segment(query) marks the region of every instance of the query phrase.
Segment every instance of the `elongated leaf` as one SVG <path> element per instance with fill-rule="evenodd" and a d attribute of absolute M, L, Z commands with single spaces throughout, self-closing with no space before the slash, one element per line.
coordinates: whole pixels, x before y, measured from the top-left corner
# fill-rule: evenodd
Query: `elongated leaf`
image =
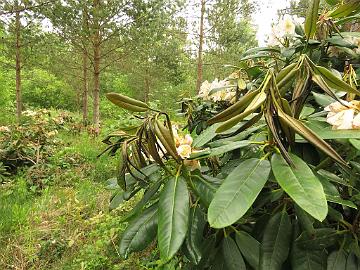
<path fill-rule="evenodd" d="M 303 230 L 310 233 L 314 233 L 314 226 L 313 228 L 314 219 L 301 208 L 296 204 L 294 205 L 296 216 L 302 229 Z"/>
<path fill-rule="evenodd" d="M 213 199 L 215 193 L 218 187 L 219 186 L 216 186 L 212 183 L 210 183 L 205 179 L 199 176 L 194 175 L 192 178 L 193 186 L 195 190 L 196 195 L 200 198 L 201 203 L 206 207 L 208 207 Z"/>
<path fill-rule="evenodd" d="M 295 155 L 290 154 L 294 164 L 294 168 L 288 165 L 281 155 L 274 154 L 271 161 L 272 170 L 277 181 L 282 188 L 301 208 L 312 216 L 320 221 L 324 220 L 327 214 L 328 209 L 325 195 L 322 184 L 316 177 L 304 161 Z"/>
<path fill-rule="evenodd" d="M 265 101 L 267 96 L 267 94 L 263 91 L 256 95 L 246 109 L 241 113 L 224 122 L 221 126 L 217 128 L 216 132 L 219 133 L 223 132 L 229 129 L 234 126 L 241 121 L 246 117 L 257 110 Z"/>
<path fill-rule="evenodd" d="M 111 198 L 111 200 L 109 206 L 109 210 L 113 210 L 115 209 L 121 204 L 125 201 L 124 196 L 124 192 L 122 191 L 118 192 Z"/>
<path fill-rule="evenodd" d="M 360 150 L 360 140 L 350 139 L 349 141 L 352 145 L 353 146 L 358 150 Z"/>
<path fill-rule="evenodd" d="M 217 147 L 196 152 L 191 154 L 190 157 L 192 159 L 201 159 L 213 156 L 219 156 L 224 154 L 224 153 L 248 146 L 250 143 L 249 141 L 243 140 L 245 141 L 229 142 L 224 145 Z"/>
<path fill-rule="evenodd" d="M 321 76 L 330 88 L 340 91 L 344 91 L 348 93 L 357 94 L 355 95 L 360 95 L 360 92 L 356 89 L 352 87 L 348 84 L 339 78 L 332 72 L 326 68 L 319 66 L 315 66 L 317 67 L 313 67 L 313 72 L 317 75 Z"/>
<path fill-rule="evenodd" d="M 178 161 L 181 159 L 176 150 L 175 142 L 173 137 L 172 134 L 171 127 L 166 127 L 158 120 L 156 120 L 154 124 L 154 130 L 158 139 L 159 139 L 166 150 L 174 159 Z"/>
<path fill-rule="evenodd" d="M 276 53 L 280 53 L 280 50 L 278 48 L 262 47 L 254 47 L 256 48 L 252 48 L 244 52 L 242 56 L 245 56 L 260 52 L 267 52 Z"/>
<path fill-rule="evenodd" d="M 215 124 L 209 127 L 205 130 L 198 136 L 193 140 L 192 147 L 194 148 L 198 148 L 203 146 L 207 143 L 209 142 L 218 135 L 215 131 L 220 126 L 219 122 L 218 124 Z"/>
<path fill-rule="evenodd" d="M 323 266 L 326 265 L 326 259 L 324 263 L 324 258 L 323 253 L 322 251 L 306 249 L 302 249 L 295 246 L 295 247 L 292 251 L 291 262 L 292 270 L 324 270 L 327 268 Z"/>
<path fill-rule="evenodd" d="M 158 231 L 158 242 L 160 253 L 161 260 L 168 261 L 173 257 L 179 249 L 185 238 L 188 226 L 189 210 L 189 194 L 186 183 L 184 178 L 180 176 L 177 178 L 173 177 L 169 179 L 161 193 L 159 202 Z"/>
<path fill-rule="evenodd" d="M 330 13 L 329 16 L 333 18 L 340 18 L 345 17 L 349 15 L 355 11 L 360 9 L 360 4 L 358 0 L 354 0 L 352 1 L 344 4 L 340 6 Z"/>
<path fill-rule="evenodd" d="M 121 220 L 123 222 L 128 220 L 133 217 L 133 216 L 138 214 L 153 197 L 159 189 L 161 185 L 163 180 L 162 179 L 149 186 L 149 187 L 145 192 L 143 197 L 142 198 L 131 211 L 126 214 Z"/>
<path fill-rule="evenodd" d="M 357 209 L 357 207 L 353 202 L 346 200 L 342 199 L 340 194 L 336 187 L 325 178 L 326 177 L 320 176 L 318 178 L 321 182 L 323 186 L 325 194 L 326 194 L 326 199 L 330 202 L 346 206 L 350 207 L 354 209 Z"/>
<path fill-rule="evenodd" d="M 335 150 L 315 133 L 298 120 L 291 117 L 280 110 L 278 112 L 279 117 L 291 128 L 297 133 L 308 141 L 316 147 L 318 148 L 330 157 L 339 163 L 345 166 L 349 166 L 347 164 Z"/>
<path fill-rule="evenodd" d="M 316 26 L 318 18 L 318 12 L 319 8 L 320 0 L 312 0 L 310 5 L 309 5 L 306 17 L 305 24 L 305 33 L 308 40 L 313 37 L 316 31 Z"/>
<path fill-rule="evenodd" d="M 306 231 L 302 233 L 301 234 L 296 240 L 295 242 L 297 246 L 303 249 L 307 249 L 322 250 L 326 248 L 331 246 L 336 243 L 339 237 L 336 230 L 331 228 L 319 228 L 321 229 L 316 229 L 312 232 L 308 232 Z"/>
<path fill-rule="evenodd" d="M 202 249 L 203 243 L 203 233 L 206 222 L 204 216 L 198 204 L 197 206 L 192 208 L 190 212 L 189 225 L 187 236 L 185 242 L 186 247 L 189 257 L 190 261 L 196 265 L 200 262 L 203 255 Z"/>
<path fill-rule="evenodd" d="M 360 261 L 356 256 L 354 253 L 350 253 L 347 259 L 346 264 L 346 269 L 344 270 L 360 270 Z"/>
<path fill-rule="evenodd" d="M 231 225 L 244 215 L 251 206 L 267 181 L 270 171 L 270 163 L 266 160 L 262 160 L 253 158 L 244 161 L 229 174 L 215 194 L 214 198 L 209 207 L 208 212 L 208 220 L 212 228 L 222 228 Z"/>
<path fill-rule="evenodd" d="M 295 79 L 297 71 L 298 71 L 297 64 L 298 63 L 293 63 L 285 67 L 277 74 L 276 78 L 276 82 L 278 86 L 279 89 L 286 85 L 288 82 L 294 79 Z"/>
<path fill-rule="evenodd" d="M 253 91 L 249 92 L 244 96 L 240 98 L 240 100 L 222 112 L 218 114 L 212 118 L 208 120 L 208 123 L 211 124 L 219 122 L 223 122 L 235 116 L 243 111 L 250 103 L 260 91 L 256 90 L 257 91 Z"/>
<path fill-rule="evenodd" d="M 334 251 L 331 253 L 330 254 L 327 261 L 327 270 L 336 270 L 345 269 L 346 267 L 346 255 L 344 251 L 342 250 L 338 250 L 340 251 Z"/>
<path fill-rule="evenodd" d="M 147 104 L 143 102 L 136 100 L 120 94 L 116 93 L 107 93 L 106 96 L 112 103 L 120 107 L 131 111 L 138 112 L 144 112 L 148 110 L 149 110 L 149 108 Z"/>
<path fill-rule="evenodd" d="M 331 126 L 327 124 L 323 125 L 318 125 L 319 122 L 313 121 L 314 122 L 310 122 L 306 123 L 306 126 L 319 136 L 321 138 L 325 140 L 334 139 L 360 139 L 360 132 L 357 130 L 332 130 Z"/>
<path fill-rule="evenodd" d="M 248 264 L 255 270 L 259 269 L 260 253 L 260 244 L 257 240 L 247 233 L 243 231 L 240 231 L 236 233 L 236 242 L 240 250 Z"/>
<path fill-rule="evenodd" d="M 269 221 L 265 228 L 264 234 L 260 249 L 260 270 L 281 270 L 283 264 L 287 258 L 289 253 L 291 239 L 291 235 L 292 229 L 290 219 L 286 211 L 282 211 L 275 214 Z"/>
<path fill-rule="evenodd" d="M 245 139 L 255 132 L 267 126 L 264 124 L 260 124 L 255 126 L 254 126 L 247 129 L 234 136 L 223 139 L 220 139 L 213 142 L 209 143 L 210 146 L 215 148 L 216 147 L 227 145 L 230 142 L 234 142 L 241 141 Z"/>
<path fill-rule="evenodd" d="M 131 252 L 142 251 L 145 247 L 152 242 L 156 235 L 157 229 L 157 210 L 158 212 L 157 204 L 145 210 L 139 217 L 138 217 L 131 223 L 128 226 L 121 237 L 120 246 L 120 254 L 126 258 Z"/>
<path fill-rule="evenodd" d="M 246 270 L 246 266 L 241 254 L 234 240 L 230 237 L 227 237 L 223 240 L 222 245 L 222 250 L 225 263 L 226 267 L 227 270 Z"/>
<path fill-rule="evenodd" d="M 323 94 L 315 93 L 317 92 L 312 92 L 312 94 L 316 102 L 320 105 L 324 107 L 325 107 L 334 102 L 335 100 L 331 97 L 327 95 Z"/>

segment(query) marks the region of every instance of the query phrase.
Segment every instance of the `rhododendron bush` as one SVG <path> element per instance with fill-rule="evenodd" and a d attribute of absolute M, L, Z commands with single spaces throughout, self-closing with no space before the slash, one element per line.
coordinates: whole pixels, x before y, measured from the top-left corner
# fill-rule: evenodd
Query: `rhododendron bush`
<path fill-rule="evenodd" d="M 319 0 L 312 0 L 305 20 L 285 16 L 275 28 L 277 42 L 269 42 L 269 47 L 252 49 L 244 53 L 238 67 L 230 70 L 227 78 L 203 83 L 198 96 L 183 101 L 181 110 L 187 121 L 181 128 L 174 126 L 168 114 L 152 109 L 145 103 L 114 93 L 108 94 L 109 100 L 120 107 L 141 115 L 142 124 L 131 131 L 114 133 L 103 141 L 108 144 L 108 151 L 119 158 L 118 175 L 108 183 L 117 193 L 113 200 L 121 202 L 141 193 L 140 199 L 123 221 L 129 223 L 126 231 L 120 236 L 119 253 L 126 258 L 130 253 L 143 250 L 152 243 L 156 243 L 158 251 L 157 269 L 257 269 L 270 270 L 293 269 L 358 269 L 360 265 L 359 231 L 360 217 L 358 210 L 360 202 L 360 125 L 359 57 L 356 53 L 357 47 L 348 37 L 358 37 L 358 33 L 348 32 L 346 24 L 357 18 L 360 11 L 360 2 L 334 3 L 330 10 L 319 10 Z M 332 56 L 335 49 L 341 52 L 337 57 Z"/>

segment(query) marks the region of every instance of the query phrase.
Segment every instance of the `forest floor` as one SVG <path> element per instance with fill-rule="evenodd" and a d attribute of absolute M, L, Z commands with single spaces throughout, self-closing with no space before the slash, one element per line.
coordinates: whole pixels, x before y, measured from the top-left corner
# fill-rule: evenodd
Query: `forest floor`
<path fill-rule="evenodd" d="M 99 158 L 96 156 L 105 148 L 101 140 L 105 136 L 94 137 L 85 132 L 75 134 L 64 130 L 57 133 L 55 139 L 62 142 L 47 159 L 46 164 L 23 168 L 13 175 L 0 182 L 0 269 L 6 270 L 15 269 L 34 269 L 38 270 L 47 269 L 124 269 L 128 270 L 147 269 L 146 263 L 153 255 L 151 250 L 139 255 L 135 255 L 124 261 L 118 253 L 119 236 L 127 225 L 120 222 L 121 217 L 134 203 L 130 201 L 113 211 L 109 211 L 109 203 L 112 193 L 105 189 L 105 183 L 108 178 L 114 177 L 116 169 L 116 158 L 104 155 Z"/>

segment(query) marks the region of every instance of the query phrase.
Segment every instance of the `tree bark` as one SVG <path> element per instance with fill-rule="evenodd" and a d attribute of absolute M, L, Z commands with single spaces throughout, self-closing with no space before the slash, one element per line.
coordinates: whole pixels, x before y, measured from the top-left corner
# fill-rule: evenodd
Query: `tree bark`
<path fill-rule="evenodd" d="M 98 18 L 97 18 L 99 11 L 98 11 L 100 3 L 99 0 L 94 0 L 93 3 L 94 3 L 93 8 L 94 6 L 94 36 L 93 40 L 94 60 L 94 77 L 94 82 L 93 101 L 94 99 L 93 106 L 93 122 L 95 130 L 95 133 L 98 134 L 100 130 L 100 115 L 99 102 L 100 96 L 99 98 L 100 92 L 100 63 L 101 59 L 100 44 L 100 28 Z"/>
<path fill-rule="evenodd" d="M 83 45 L 84 46 L 83 51 L 83 80 L 83 84 L 82 103 L 83 123 L 84 127 L 88 125 L 88 71 L 88 57 L 87 50 L 85 46 L 85 41 Z M 83 40 L 86 40 L 86 32 L 87 34 L 89 28 L 88 25 L 87 9 L 85 4 L 83 11 L 83 30 L 82 28 L 83 34 Z"/>
<path fill-rule="evenodd" d="M 85 49 L 83 52 L 83 96 L 82 102 L 83 108 L 82 107 L 83 119 L 83 124 L 86 126 L 88 123 L 88 83 L 87 66 L 88 68 L 87 53 Z"/>
<path fill-rule="evenodd" d="M 16 108 L 18 122 L 20 120 L 22 112 L 22 103 L 21 82 L 21 50 L 20 33 L 21 29 L 20 14 L 19 8 L 17 2 L 16 3 L 15 22 L 16 42 L 15 46 L 16 50 L 16 60 L 15 58 L 16 65 Z"/>
<path fill-rule="evenodd" d="M 144 80 L 144 101 L 145 103 L 149 102 L 150 86 L 149 77 L 149 73 L 148 68 L 146 68 Z"/>
<path fill-rule="evenodd" d="M 197 70 L 197 77 L 196 90 L 197 94 L 199 94 L 202 82 L 203 72 L 203 61 L 202 56 L 203 52 L 204 32 L 204 25 L 205 5 L 205 0 L 201 0 L 201 9 L 200 26 L 199 41 Z"/>

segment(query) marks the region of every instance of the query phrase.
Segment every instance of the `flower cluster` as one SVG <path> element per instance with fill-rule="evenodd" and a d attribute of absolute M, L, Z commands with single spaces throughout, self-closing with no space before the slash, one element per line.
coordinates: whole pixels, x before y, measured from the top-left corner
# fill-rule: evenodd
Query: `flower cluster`
<path fill-rule="evenodd" d="M 360 38 L 358 37 L 349 37 L 344 39 L 351 44 L 352 44 L 356 46 L 358 47 L 354 49 L 353 49 L 356 54 L 360 54 Z"/>
<path fill-rule="evenodd" d="M 333 126 L 333 129 L 338 130 L 360 129 L 360 101 L 355 100 L 348 102 L 343 100 L 340 102 L 334 102 L 327 106 L 324 110 L 328 112 L 326 121 Z"/>
<path fill-rule="evenodd" d="M 197 160 L 188 160 L 188 158 L 190 158 L 191 153 L 197 152 L 191 147 L 193 140 L 190 134 L 187 134 L 183 137 L 178 135 L 178 129 L 176 126 L 172 126 L 174 127 L 172 128 L 175 141 L 176 149 L 177 147 L 177 152 L 179 155 L 184 161 L 184 165 L 187 166 L 190 171 L 197 170 L 195 169 L 200 169 L 200 162 Z"/>
<path fill-rule="evenodd" d="M 0 126 L 0 132 L 3 132 L 6 133 L 4 132 L 9 133 L 11 131 L 9 127 L 7 126 Z"/>
<path fill-rule="evenodd" d="M 204 81 L 201 86 L 200 91 L 198 96 L 203 99 L 206 100 L 211 100 L 215 102 L 221 101 L 225 101 L 234 102 L 235 100 L 236 93 L 235 88 L 231 86 L 229 81 L 224 80 L 218 81 L 220 80 L 216 79 L 212 82 Z M 210 94 L 211 91 L 216 89 L 220 89 L 219 90 L 212 94 Z M 229 86 L 228 88 L 226 87 Z"/>
<path fill-rule="evenodd" d="M 302 25 L 304 22 L 304 18 L 301 18 L 297 16 L 284 15 L 278 22 L 278 23 L 272 25 L 272 29 L 271 33 L 268 38 L 267 43 L 270 46 L 277 46 L 285 44 L 285 40 L 293 37 L 295 33 L 295 28 L 297 24 L 298 24 Z"/>

